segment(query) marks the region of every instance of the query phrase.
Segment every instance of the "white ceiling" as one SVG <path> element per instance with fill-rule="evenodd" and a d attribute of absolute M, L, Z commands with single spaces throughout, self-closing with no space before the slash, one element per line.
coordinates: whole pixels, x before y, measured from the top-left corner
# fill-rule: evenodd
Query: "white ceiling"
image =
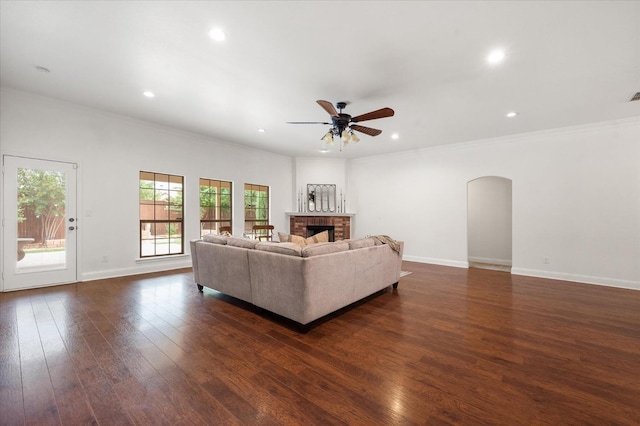
<path fill-rule="evenodd" d="M 361 143 L 324 155 L 352 158 L 575 125 L 640 116 L 640 102 L 629 102 L 630 97 L 640 90 L 640 1 L 423 1 L 232 1 L 226 2 L 185 1 L 1 1 L 0 6 L 0 84 L 74 102 L 290 156 L 318 156 L 326 126 L 285 124 L 289 121 L 326 121 L 329 115 L 314 102 L 319 99 L 350 102 L 345 111 L 353 116 L 384 107 L 394 108 L 396 116 L 362 123 L 384 131 L 377 137 L 361 135 Z M 506 50 L 506 59 L 499 65 L 489 65 L 484 57 L 497 46 Z M 214 26 L 222 27 L 229 37 L 222 43 L 213 42 L 206 33 Z M 147 89 L 157 94 L 152 100 L 141 95 Z M 511 109 L 520 112 L 514 119 L 504 117 Z M 35 66 L 47 67 L 51 73 L 36 72 Z M 397 141 L 389 137 L 395 131 L 401 136 Z"/>

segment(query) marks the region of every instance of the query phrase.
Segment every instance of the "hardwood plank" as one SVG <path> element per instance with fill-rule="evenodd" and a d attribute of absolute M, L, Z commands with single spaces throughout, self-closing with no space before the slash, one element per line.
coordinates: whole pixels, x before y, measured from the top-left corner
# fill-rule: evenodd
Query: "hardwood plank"
<path fill-rule="evenodd" d="M 319 323 L 306 334 L 299 334 L 286 322 L 268 313 L 256 314 L 251 306 L 209 289 L 198 292 L 189 269 L 0 294 L 0 407 L 3 424 L 367 424 L 640 424 L 640 292 L 568 282 L 517 276 L 495 271 L 453 268 L 406 262 L 402 268 L 414 273 L 402 278 L 398 289 L 388 289 Z"/>
<path fill-rule="evenodd" d="M 18 307 L 17 311 L 18 325 L 18 343 L 20 354 L 20 362 L 22 381 L 22 389 L 25 419 L 25 424 L 56 424 L 60 423 L 59 413 L 42 346 L 34 313 L 29 303 Z"/>
<path fill-rule="evenodd" d="M 19 344 L 17 319 L 15 306 L 11 301 L 7 300 L 7 302 L 2 304 L 2 309 L 0 309 L 0 413 L 2 413 L 2 422 L 11 425 L 25 424 L 24 414 L 22 380 L 21 374 Z"/>

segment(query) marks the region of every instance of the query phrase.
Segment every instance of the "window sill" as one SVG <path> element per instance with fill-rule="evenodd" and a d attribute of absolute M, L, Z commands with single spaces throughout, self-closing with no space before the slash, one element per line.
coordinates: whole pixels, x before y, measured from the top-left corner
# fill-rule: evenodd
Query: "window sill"
<path fill-rule="evenodd" d="M 152 257 L 138 258 L 134 259 L 136 263 L 141 263 L 157 261 L 168 260 L 181 259 L 186 258 L 190 258 L 190 254 L 177 254 L 175 255 L 168 255 Z"/>

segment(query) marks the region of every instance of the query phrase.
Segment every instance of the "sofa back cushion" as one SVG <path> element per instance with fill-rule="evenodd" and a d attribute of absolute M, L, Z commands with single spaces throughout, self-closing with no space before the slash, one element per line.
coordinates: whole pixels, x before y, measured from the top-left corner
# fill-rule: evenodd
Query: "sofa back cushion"
<path fill-rule="evenodd" d="M 261 242 L 256 245 L 256 250 L 266 251 L 276 253 L 287 255 L 300 257 L 302 248 L 296 243 L 292 242 Z"/>
<path fill-rule="evenodd" d="M 256 245 L 256 244 L 260 241 L 251 239 L 231 236 L 232 237 L 228 237 L 227 242 L 228 245 L 238 247 L 250 249 L 254 249 Z"/>
<path fill-rule="evenodd" d="M 228 241 L 229 237 L 215 234 L 207 234 L 202 237 L 203 241 L 204 241 L 217 244 L 226 245 Z"/>
<path fill-rule="evenodd" d="M 360 238 L 362 239 L 357 239 L 348 241 L 350 251 L 351 250 L 353 250 L 362 248 L 371 247 L 375 246 L 375 239 L 373 238 Z"/>
<path fill-rule="evenodd" d="M 345 242 L 340 241 L 338 242 L 332 242 L 320 243 L 309 245 L 303 248 L 301 252 L 303 258 L 327 254 L 340 252 L 349 250 L 349 244 Z"/>

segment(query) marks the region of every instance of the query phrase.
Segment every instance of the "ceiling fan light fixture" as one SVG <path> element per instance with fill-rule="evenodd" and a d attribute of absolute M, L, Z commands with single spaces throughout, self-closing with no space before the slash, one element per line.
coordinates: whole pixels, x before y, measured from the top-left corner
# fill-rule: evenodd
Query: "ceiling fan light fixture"
<path fill-rule="evenodd" d="M 321 139 L 328 145 L 332 145 L 333 143 L 333 135 L 331 131 L 330 131 Z"/>
<path fill-rule="evenodd" d="M 394 116 L 395 113 L 393 109 L 387 107 L 383 108 L 353 117 L 349 114 L 343 112 L 343 109 L 347 106 L 348 102 L 338 102 L 334 108 L 333 104 L 325 100 L 318 100 L 315 102 L 331 116 L 331 122 L 311 121 L 291 121 L 286 123 L 291 124 L 314 124 L 333 125 L 329 130 L 320 140 L 327 145 L 332 145 L 336 143 L 340 145 L 340 149 L 350 143 L 356 143 L 360 141 L 359 137 L 354 134 L 354 131 L 360 132 L 369 136 L 377 136 L 381 134 L 381 130 L 365 126 L 358 124 L 361 122 Z M 335 109 L 337 107 L 340 112 Z"/>

